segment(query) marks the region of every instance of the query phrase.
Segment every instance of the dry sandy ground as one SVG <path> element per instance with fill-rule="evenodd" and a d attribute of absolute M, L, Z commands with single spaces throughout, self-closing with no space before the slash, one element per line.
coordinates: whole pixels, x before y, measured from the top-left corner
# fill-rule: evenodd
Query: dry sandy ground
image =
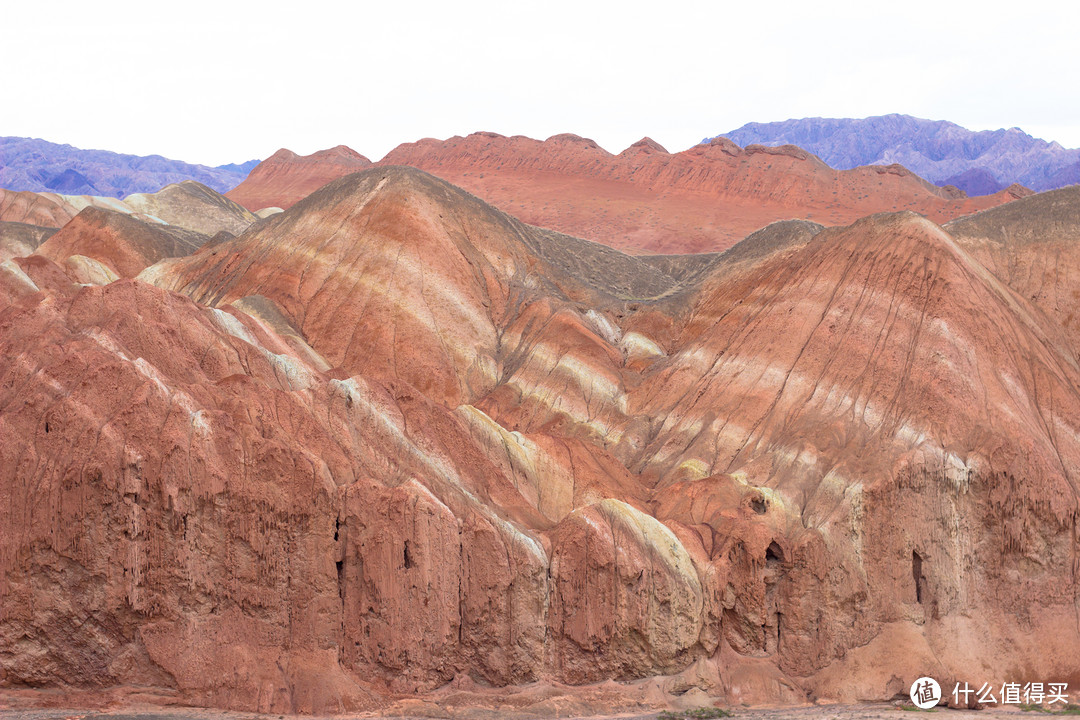
<path fill-rule="evenodd" d="M 63 709 L 12 709 L 0 707 L 0 720 L 282 720 L 300 716 L 266 715 L 224 712 L 194 708 L 153 708 L 95 711 Z M 733 708 L 733 716 L 739 720 L 902 720 L 920 716 L 895 706 L 882 704 L 862 704 L 772 708 Z M 1028 718 L 1032 720 L 1056 716 L 1025 712 L 1013 706 L 976 711 L 939 708 L 935 710 L 941 720 L 995 720 Z M 479 714 L 475 715 L 454 711 L 444 714 L 400 715 L 371 715 L 335 716 L 336 718 L 351 717 L 373 720 L 388 718 L 399 720 L 439 717 L 522 718 L 522 713 L 510 711 L 504 714 L 497 711 L 477 709 Z M 577 717 L 573 720 L 653 720 L 659 716 L 657 710 L 648 713 Z"/>

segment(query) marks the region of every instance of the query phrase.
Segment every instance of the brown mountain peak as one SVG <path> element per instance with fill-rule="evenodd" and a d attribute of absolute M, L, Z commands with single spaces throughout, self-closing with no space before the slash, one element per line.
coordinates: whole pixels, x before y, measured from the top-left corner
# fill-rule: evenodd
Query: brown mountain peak
<path fill-rule="evenodd" d="M 296 159 L 301 156 L 287 148 L 280 148 L 262 163 L 291 161 Z"/>
<path fill-rule="evenodd" d="M 354 163 L 360 166 L 366 166 L 372 164 L 368 158 L 349 147 L 342 144 L 329 149 L 316 152 L 307 157 L 322 159 L 332 159 L 339 162 Z"/>
<path fill-rule="evenodd" d="M 571 133 L 562 133 L 549 137 L 543 143 L 558 146 L 578 147 L 593 150 L 599 150 L 607 154 L 594 140 Z"/>
<path fill-rule="evenodd" d="M 320 187 L 333 180 L 372 165 L 369 159 L 344 144 L 304 156 L 299 156 L 288 150 L 282 149 L 255 167 L 244 181 L 227 193 L 227 197 L 254 212 L 269 207 L 287 208 Z"/>
<path fill-rule="evenodd" d="M 638 152 L 656 153 L 666 155 L 670 154 L 668 150 L 652 139 L 646 136 L 629 146 L 624 152 L 625 153 L 633 151 Z"/>

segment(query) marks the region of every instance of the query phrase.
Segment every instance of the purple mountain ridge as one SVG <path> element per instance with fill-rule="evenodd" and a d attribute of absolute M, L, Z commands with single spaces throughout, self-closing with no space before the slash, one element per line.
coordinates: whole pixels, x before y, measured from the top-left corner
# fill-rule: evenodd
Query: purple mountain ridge
<path fill-rule="evenodd" d="M 238 185 L 259 161 L 251 160 L 243 163 L 212 167 L 173 160 L 157 155 L 139 156 L 100 150 L 86 150 L 38 139 L 15 137 L 0 137 L 0 188 L 79 195 L 84 194 L 122 198 L 132 193 L 157 192 L 167 185 L 192 179 L 223 193 Z"/>
<path fill-rule="evenodd" d="M 773 146 L 792 144 L 811 152 L 836 169 L 847 169 L 864 165 L 884 165 L 896 163 L 941 186 L 953 184 L 971 195 L 991 194 L 1015 182 L 1040 192 L 1080 182 L 1080 149 L 1066 149 L 1058 143 L 1035 138 L 1017 128 L 973 132 L 952 122 L 927 120 L 898 114 L 861 118 L 808 118 L 766 123 L 750 123 L 723 135 L 741 146 L 756 144 Z"/>

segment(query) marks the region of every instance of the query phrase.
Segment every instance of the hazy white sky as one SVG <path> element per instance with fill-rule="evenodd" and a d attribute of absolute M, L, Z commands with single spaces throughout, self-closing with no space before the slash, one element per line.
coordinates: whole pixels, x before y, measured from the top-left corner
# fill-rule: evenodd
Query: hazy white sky
<path fill-rule="evenodd" d="M 326 2 L 319 0 L 275 2 L 5 2 L 0 18 L 0 40 L 8 63 L 0 106 L 0 135 L 31 136 L 83 147 L 168 157 L 213 165 L 266 157 L 281 146 L 304 154 L 343 143 L 375 160 L 401 142 L 487 130 L 543 138 L 562 132 L 583 134 L 615 153 L 646 134 L 674 151 L 748 122 L 811 116 L 858 117 L 896 112 L 952 121 L 976 130 L 1018 126 L 1036 136 L 1080 148 L 1080 94 L 1074 88 L 1080 69 L 1080 4 L 1029 0 L 1008 3 L 906 0 L 902 2 L 781 1 L 741 2 L 512 2 Z"/>

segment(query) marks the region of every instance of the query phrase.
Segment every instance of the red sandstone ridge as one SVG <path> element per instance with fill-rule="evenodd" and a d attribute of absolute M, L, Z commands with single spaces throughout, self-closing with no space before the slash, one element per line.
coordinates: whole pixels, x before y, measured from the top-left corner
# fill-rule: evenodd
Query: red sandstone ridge
<path fill-rule="evenodd" d="M 505 137 L 492 133 L 477 133 L 469 136 L 404 144 L 389 153 L 379 164 L 408 165 L 426 170 L 472 192 L 526 222 L 608 244 L 633 253 L 679 253 L 723 250 L 754 230 L 776 220 L 807 219 L 830 225 L 846 224 L 868 214 L 885 211 L 914 210 L 939 223 L 1031 193 L 1018 185 L 991 196 L 969 198 L 954 188 L 938 188 L 899 166 L 868 166 L 837 172 L 809 153 L 793 146 L 742 148 L 723 138 L 672 155 L 647 137 L 616 156 L 605 151 L 594 142 L 572 135 L 557 135 L 543 142 L 520 136 Z"/>
<path fill-rule="evenodd" d="M 941 222 L 1031 194 L 1017 185 L 993 195 L 969 198 L 955 188 L 939 188 L 897 165 L 864 167 L 837 172 L 806 151 L 793 146 L 741 148 L 723 137 L 675 154 L 647 137 L 614 156 L 591 140 L 567 133 L 543 141 L 484 132 L 442 141 L 429 139 L 399 146 L 380 161 L 379 165 L 408 165 L 428 171 L 474 193 L 525 222 L 600 242 L 635 254 L 721 251 L 751 232 L 776 220 L 805 219 L 829 225 L 847 224 L 860 217 L 882 211 L 913 210 Z M 366 159 L 340 147 L 302 158 L 284 149 L 255 169 L 247 180 L 227 195 L 252 209 L 268 206 L 287 207 L 325 183 L 371 164 Z M 348 163 L 339 159 L 346 152 Z"/>
<path fill-rule="evenodd" d="M 287 149 L 281 149 L 255 167 L 244 181 L 226 193 L 227 197 L 254 212 L 270 207 L 288 208 L 327 183 L 350 173 L 364 169 L 372 164 L 370 160 L 342 144 L 333 148 L 304 156 L 300 156 Z"/>
<path fill-rule="evenodd" d="M 616 703 L 659 702 L 660 688 L 707 703 L 891 700 L 918 677 L 1080 682 L 1077 563 L 1080 547 L 1080 372 L 1061 321 L 996 277 L 940 226 L 913 213 L 882 213 L 836 229 L 801 221 L 772 224 L 721 255 L 644 258 L 526 224 L 422 170 L 385 166 L 340 178 L 278 215 L 103 287 L 77 285 L 47 256 L 49 248 L 159 247 L 109 222 L 94 243 L 93 213 L 75 219 L 35 255 L 0 263 L 0 492 L 8 517 L 0 541 L 0 688 L 130 687 L 184 702 L 250 711 L 331 713 L 379 709 L 396 697 L 526 685 L 653 679 Z"/>

